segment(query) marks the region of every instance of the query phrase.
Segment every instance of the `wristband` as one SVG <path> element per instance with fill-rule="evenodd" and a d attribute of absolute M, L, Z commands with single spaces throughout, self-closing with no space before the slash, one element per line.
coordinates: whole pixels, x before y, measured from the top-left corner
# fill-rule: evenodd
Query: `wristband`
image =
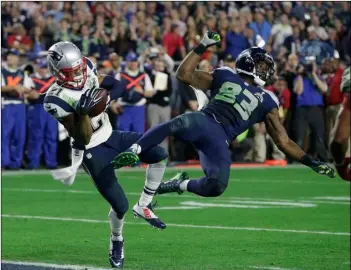
<path fill-rule="evenodd" d="M 201 42 L 193 51 L 200 56 L 204 53 L 207 49 Z"/>
<path fill-rule="evenodd" d="M 308 166 L 312 166 L 313 162 L 312 158 L 306 154 L 306 155 L 303 156 L 300 160 L 300 162 L 304 165 Z"/>

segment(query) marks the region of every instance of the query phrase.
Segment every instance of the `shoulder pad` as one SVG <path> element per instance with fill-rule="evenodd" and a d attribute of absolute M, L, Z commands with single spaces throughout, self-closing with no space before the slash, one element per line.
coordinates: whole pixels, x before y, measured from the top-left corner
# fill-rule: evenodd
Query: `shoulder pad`
<path fill-rule="evenodd" d="M 75 109 L 65 101 L 61 98 L 59 96 L 61 92 L 63 89 L 57 85 L 55 84 L 51 86 L 46 95 L 44 99 L 44 108 L 49 114 L 55 118 L 61 118 L 75 112 Z"/>
<path fill-rule="evenodd" d="M 271 91 L 264 89 L 262 89 L 265 93 L 269 95 L 276 104 L 279 109 L 279 101 L 276 95 Z"/>

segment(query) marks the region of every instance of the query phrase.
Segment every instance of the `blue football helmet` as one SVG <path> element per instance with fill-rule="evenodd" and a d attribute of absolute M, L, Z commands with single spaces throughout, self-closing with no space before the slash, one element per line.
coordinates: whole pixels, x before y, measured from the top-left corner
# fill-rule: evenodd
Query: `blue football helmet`
<path fill-rule="evenodd" d="M 275 71 L 274 68 L 274 61 L 272 56 L 268 52 L 263 49 L 259 47 L 252 47 L 245 50 L 239 54 L 236 60 L 236 72 L 239 74 L 243 74 L 248 75 L 253 77 L 256 84 L 260 86 L 264 86 L 267 81 L 272 77 Z"/>

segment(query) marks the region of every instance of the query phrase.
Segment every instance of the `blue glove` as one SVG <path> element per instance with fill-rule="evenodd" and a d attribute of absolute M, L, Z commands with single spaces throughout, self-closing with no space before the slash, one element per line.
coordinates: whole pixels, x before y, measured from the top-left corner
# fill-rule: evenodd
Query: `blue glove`
<path fill-rule="evenodd" d="M 100 101 L 103 97 L 96 98 L 98 95 L 100 91 L 100 88 L 94 88 L 86 91 L 81 97 L 78 103 L 77 108 L 77 113 L 80 115 L 88 115 L 93 107 Z"/>
<path fill-rule="evenodd" d="M 313 170 L 319 174 L 324 175 L 326 175 L 331 178 L 335 178 L 336 177 L 336 173 L 334 169 L 327 164 L 319 161 L 313 160 L 311 165 L 310 166 Z"/>

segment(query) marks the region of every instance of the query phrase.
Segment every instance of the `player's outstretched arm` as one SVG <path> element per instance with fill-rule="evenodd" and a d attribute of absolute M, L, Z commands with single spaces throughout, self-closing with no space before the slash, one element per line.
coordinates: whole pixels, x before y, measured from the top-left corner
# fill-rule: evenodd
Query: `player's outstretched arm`
<path fill-rule="evenodd" d="M 220 42 L 220 36 L 216 33 L 211 31 L 207 31 L 200 43 L 194 50 L 189 53 L 181 63 L 176 73 L 177 78 L 182 81 L 198 89 L 205 90 L 209 89 L 211 86 L 213 78 L 211 74 L 203 71 L 196 70 L 198 64 L 199 64 L 201 56 L 206 50 L 207 48 L 216 44 Z"/>
<path fill-rule="evenodd" d="M 310 157 L 294 142 L 289 138 L 283 126 L 280 121 L 279 116 L 278 109 L 276 108 L 267 114 L 265 121 L 267 131 L 273 140 L 280 150 L 294 159 L 311 168 L 315 171 L 320 174 L 327 175 L 330 177 L 334 178 L 336 174 L 333 168 L 332 168 L 326 164 L 319 161 L 314 160 Z"/>

